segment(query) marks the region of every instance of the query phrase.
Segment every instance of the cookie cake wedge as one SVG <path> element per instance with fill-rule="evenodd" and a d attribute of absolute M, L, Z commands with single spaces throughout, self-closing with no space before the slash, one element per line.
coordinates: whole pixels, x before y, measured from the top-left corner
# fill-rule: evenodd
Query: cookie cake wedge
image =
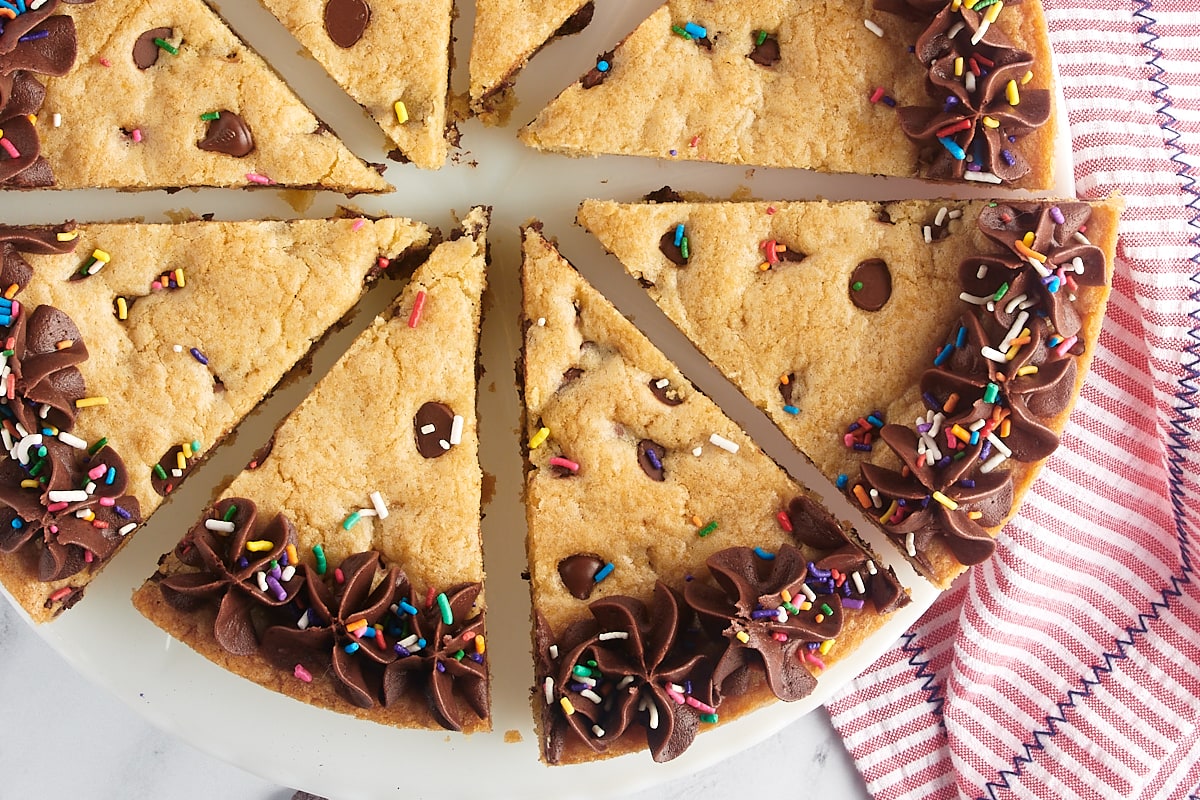
<path fill-rule="evenodd" d="M 143 189 L 199 186 L 248 187 L 267 185 L 329 189 L 348 194 L 389 190 L 378 171 L 360 160 L 301 102 L 265 61 L 242 42 L 202 0 L 73 3 L 46 0 L 21 4 L 0 35 L 0 185 L 15 188 L 92 188 Z"/>
<path fill-rule="evenodd" d="M 134 596 L 134 605 L 155 624 L 222 667 L 303 701 L 399 727 L 440 727 L 469 731 L 490 728 L 480 525 L 481 488 L 476 417 L 476 356 L 485 273 L 487 210 L 475 208 L 466 219 L 461 237 L 439 245 L 392 306 L 367 329 L 276 431 L 270 443 L 228 487 Z"/>
<path fill-rule="evenodd" d="M 1 324 L 5 325 L 0 408 L 0 518 L 0 582 L 35 621 L 45 621 L 77 602 L 93 576 L 215 444 L 272 389 L 318 337 L 342 318 L 381 269 L 425 246 L 431 236 L 425 225 L 402 219 L 342 219 L 281 222 L 112 223 L 33 228 L 0 227 Z"/>
<path fill-rule="evenodd" d="M 675 325 L 831 479 L 850 492 L 930 578 L 941 585 L 992 553 L 993 537 L 1018 508 L 1044 460 L 1055 450 L 1092 358 L 1109 294 L 1121 200 L 1092 203 L 1073 201 L 1007 202 L 963 201 L 714 203 L 585 201 L 577 217 L 644 287 Z"/>
<path fill-rule="evenodd" d="M 561 256 L 536 224 L 524 228 L 524 396 L 526 408 L 528 558 L 535 619 L 533 703 L 543 757 L 548 763 L 572 763 L 649 747 L 659 762 L 679 756 L 702 729 L 776 699 L 797 700 L 811 692 L 826 665 L 851 651 L 909 598 L 892 573 L 870 555 L 811 495 L 774 463 Z"/>
<path fill-rule="evenodd" d="M 455 12 L 452 0 L 287 0 L 261 0 L 262 4 L 285 25 L 292 34 L 356 102 L 364 108 L 396 146 L 399 160 L 410 161 L 421 168 L 436 169 L 444 164 L 448 151 L 448 105 L 452 23 Z"/>
<path fill-rule="evenodd" d="M 670 0 L 613 49 L 598 56 L 595 66 L 549 104 L 520 134 L 526 145 L 571 156 L 611 154 L 708 161 L 755 166 L 803 168 L 824 172 L 891 175 L 1047 189 L 1053 185 L 1053 77 L 1045 18 L 1038 0 L 1007 4 L 993 0 L 877 0 L 874 7 L 862 0 L 792 1 L 765 4 L 748 0 L 717 3 L 706 0 Z"/>

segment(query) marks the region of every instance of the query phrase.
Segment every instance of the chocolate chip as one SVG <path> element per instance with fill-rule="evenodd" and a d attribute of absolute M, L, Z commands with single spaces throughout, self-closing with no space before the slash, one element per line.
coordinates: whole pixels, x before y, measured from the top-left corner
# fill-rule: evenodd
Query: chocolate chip
<path fill-rule="evenodd" d="M 595 575 L 604 567 L 605 562 L 597 556 L 590 554 L 576 554 L 563 559 L 558 563 L 558 570 L 561 580 L 571 595 L 581 600 L 587 600 L 596 586 Z"/>
<path fill-rule="evenodd" d="M 570 17 L 555 31 L 554 36 L 561 37 L 577 34 L 583 31 L 591 22 L 593 18 L 595 9 L 594 4 L 590 0 Z"/>
<path fill-rule="evenodd" d="M 453 410 L 445 404 L 431 401 L 423 404 L 414 417 L 414 427 L 417 449 L 424 458 L 436 458 L 448 451 L 450 435 L 454 416 Z"/>
<path fill-rule="evenodd" d="M 886 264 L 882 259 L 870 259 L 860 263 L 855 269 L 850 278 L 849 289 L 850 298 L 857 307 L 869 311 L 878 311 L 889 301 L 892 290 L 891 274 Z"/>
<path fill-rule="evenodd" d="M 796 397 L 796 388 L 795 373 L 789 373 L 787 376 L 787 383 L 780 381 L 779 386 L 779 390 L 784 404 L 789 405 L 794 405 L 793 401 Z"/>
<path fill-rule="evenodd" d="M 270 439 L 262 446 L 255 451 L 246 467 L 247 470 L 255 470 L 261 467 L 264 462 L 265 462 L 272 452 L 275 444 L 275 437 L 273 434 Z"/>
<path fill-rule="evenodd" d="M 665 448 L 650 439 L 643 439 L 638 442 L 637 449 L 638 463 L 645 474 L 653 480 L 660 482 L 665 481 L 663 462 L 666 453 Z"/>
<path fill-rule="evenodd" d="M 779 61 L 781 57 L 779 44 L 777 39 L 773 36 L 767 35 L 761 43 L 757 43 L 751 52 L 748 57 L 757 64 L 764 67 L 770 67 L 775 65 Z"/>
<path fill-rule="evenodd" d="M 655 190 L 644 195 L 643 200 L 647 202 L 656 203 L 683 202 L 684 198 L 680 193 L 674 190 L 669 186 L 664 186 L 659 189 Z"/>
<path fill-rule="evenodd" d="M 674 264 L 678 266 L 687 266 L 687 260 L 684 256 L 682 250 L 682 241 L 680 245 L 675 245 L 676 232 L 677 226 L 673 226 L 660 238 L 659 248 L 662 253 Z"/>
<path fill-rule="evenodd" d="M 254 148 L 254 142 L 249 127 L 239 115 L 227 110 L 220 110 L 216 118 L 209 121 L 205 138 L 197 143 L 197 147 L 203 150 L 221 153 L 238 158 L 248 155 Z"/>
<path fill-rule="evenodd" d="M 614 51 L 609 51 L 597 57 L 597 66 L 594 67 L 581 78 L 581 83 L 584 89 L 589 89 L 594 88 L 602 83 L 612 71 L 612 60 L 614 56 Z M 605 69 L 601 69 L 601 64 L 606 65 Z"/>
<path fill-rule="evenodd" d="M 160 54 L 160 47 L 155 43 L 154 39 L 168 40 L 172 34 L 172 29 L 167 27 L 159 27 L 148 30 L 139 36 L 132 49 L 132 58 L 138 70 L 146 70 L 156 63 Z"/>
<path fill-rule="evenodd" d="M 578 367 L 571 367 L 563 373 L 561 387 L 579 378 L 584 374 L 584 370 Z"/>
<path fill-rule="evenodd" d="M 668 406 L 677 406 L 682 404 L 683 400 L 675 389 L 664 378 L 652 378 L 648 384 L 651 391 L 658 400 Z"/>
<path fill-rule="evenodd" d="M 329 0 L 324 10 L 324 25 L 329 38 L 339 47 L 348 49 L 354 46 L 362 37 L 370 19 L 371 10 L 366 0 Z"/>

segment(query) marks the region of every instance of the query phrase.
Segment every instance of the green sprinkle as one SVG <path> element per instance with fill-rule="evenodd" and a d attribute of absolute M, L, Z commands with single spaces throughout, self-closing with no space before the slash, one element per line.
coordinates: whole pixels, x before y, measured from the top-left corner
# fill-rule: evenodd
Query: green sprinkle
<path fill-rule="evenodd" d="M 29 471 L 29 475 L 32 477 L 37 477 L 45 465 L 46 459 L 43 458 L 37 462 Z"/>
<path fill-rule="evenodd" d="M 6 357 L 11 357 L 15 351 L 11 349 L 5 349 L 1 354 Z"/>
<path fill-rule="evenodd" d="M 998 2 L 998 0 L 978 0 L 971 10 L 977 12 L 981 10 Z"/>
<path fill-rule="evenodd" d="M 966 456 L 966 450 L 958 450 L 952 458 L 952 460 L 959 460 Z"/>
<path fill-rule="evenodd" d="M 983 398 L 985 403 L 994 403 L 998 397 L 999 387 L 996 383 L 989 383 L 985 391 Z"/>
<path fill-rule="evenodd" d="M 671 29 L 672 31 L 686 40 L 690 40 L 693 38 L 686 30 L 681 27 L 677 25 L 672 25 Z"/>
<path fill-rule="evenodd" d="M 162 38 L 156 38 L 152 41 L 161 49 L 173 55 L 178 55 L 179 49 Z"/>
<path fill-rule="evenodd" d="M 361 517 L 360 512 L 354 511 L 343 521 L 342 526 L 344 530 L 349 530 L 358 523 Z"/>
<path fill-rule="evenodd" d="M 223 521 L 232 521 L 237 514 L 238 508 L 236 504 L 231 504 L 226 510 L 223 515 Z"/>
<path fill-rule="evenodd" d="M 800 610 L 793 604 L 789 602 L 784 602 L 782 605 L 787 612 L 792 615 L 796 615 L 800 613 Z"/>
<path fill-rule="evenodd" d="M 710 522 L 705 526 L 699 530 L 698 535 L 701 537 L 705 537 L 718 528 L 718 524 L 716 520 Z"/>
<path fill-rule="evenodd" d="M 161 464 L 155 464 L 153 470 L 154 475 L 160 479 L 164 480 L 167 478 L 167 474 Z"/>
<path fill-rule="evenodd" d="M 94 455 L 106 445 L 108 440 L 105 436 L 91 446 L 88 450 L 88 455 Z"/>
<path fill-rule="evenodd" d="M 594 668 L 598 666 L 598 664 L 594 659 L 590 659 L 585 662 L 587 666 Z"/>
<path fill-rule="evenodd" d="M 460 649 L 453 656 L 456 660 L 461 661 L 465 655 L 465 651 Z"/>
<path fill-rule="evenodd" d="M 851 286 L 852 290 L 856 292 L 862 290 L 864 285 L 862 281 L 854 281 Z"/>
<path fill-rule="evenodd" d="M 1007 281 L 998 288 L 996 292 L 991 299 L 994 301 L 998 301 L 1002 299 L 1009 289 L 1009 285 Z"/>
<path fill-rule="evenodd" d="M 193 440 L 191 443 L 191 448 L 194 455 L 200 452 L 201 444 L 199 440 Z"/>
<path fill-rule="evenodd" d="M 833 612 L 832 608 L 827 604 L 823 603 L 820 608 L 823 614 L 827 616 L 832 616 Z"/>
<path fill-rule="evenodd" d="M 588 667 L 581 665 L 575 665 L 572 670 L 573 674 L 580 677 L 593 677 L 593 671 Z"/>
<path fill-rule="evenodd" d="M 765 41 L 768 35 L 765 30 L 760 30 L 756 37 L 756 46 L 761 46 Z"/>
<path fill-rule="evenodd" d="M 681 240 L 680 248 L 682 257 L 685 261 L 689 259 L 689 241 L 687 236 L 683 236 Z"/>
<path fill-rule="evenodd" d="M 200 119 L 204 121 L 213 121 L 219 119 L 220 115 L 220 111 L 211 111 L 200 115 Z"/>
<path fill-rule="evenodd" d="M 438 606 L 440 610 L 443 623 L 447 625 L 453 624 L 454 620 L 452 611 L 448 599 L 444 593 L 439 593 L 436 599 Z"/>
<path fill-rule="evenodd" d="M 698 716 L 700 721 L 706 723 L 712 723 L 714 724 L 718 722 L 718 714 L 714 713 L 702 713 Z"/>
<path fill-rule="evenodd" d="M 327 561 L 321 544 L 316 544 L 312 548 L 316 562 L 317 570 L 319 575 L 325 575 L 327 568 Z"/>

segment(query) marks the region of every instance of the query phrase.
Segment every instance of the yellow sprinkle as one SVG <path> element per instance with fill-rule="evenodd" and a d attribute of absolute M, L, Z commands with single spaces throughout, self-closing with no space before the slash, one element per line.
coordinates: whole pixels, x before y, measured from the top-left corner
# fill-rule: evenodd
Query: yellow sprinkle
<path fill-rule="evenodd" d="M 977 0 L 962 0 L 961 6 L 968 9 L 973 9 L 977 2 Z"/>
<path fill-rule="evenodd" d="M 762 262 L 758 267 L 759 271 L 764 272 L 770 270 L 770 264 L 767 262 Z"/>
<path fill-rule="evenodd" d="M 954 65 L 954 75 L 957 77 L 961 77 L 963 75 L 964 67 L 964 58 L 961 56 L 955 58 Z"/>
<path fill-rule="evenodd" d="M 30 488 L 40 488 L 40 485 L 38 481 L 34 479 L 23 479 L 20 484 L 21 488 L 29 489 Z"/>
<path fill-rule="evenodd" d="M 962 4 L 962 0 L 952 0 L 951 6 L 951 10 L 957 12 L 961 8 Z"/>
<path fill-rule="evenodd" d="M 1020 82 L 1023 86 L 1028 83 L 1033 79 L 1034 75 L 1032 70 L 1028 70 L 1022 77 Z"/>
<path fill-rule="evenodd" d="M 971 433 L 960 425 L 956 424 L 951 429 L 952 434 L 961 441 L 965 443 L 969 443 L 971 437 Z"/>
<path fill-rule="evenodd" d="M 885 513 L 878 518 L 879 524 L 886 524 L 889 519 L 895 514 L 898 507 L 898 501 L 893 500 Z"/>
<path fill-rule="evenodd" d="M 245 548 L 252 552 L 265 552 L 273 549 L 274 545 L 270 540 L 254 540 L 246 543 Z"/>
<path fill-rule="evenodd" d="M 367 622 L 364 618 L 360 618 L 347 624 L 345 629 L 349 632 L 353 632 L 357 630 L 364 629 L 368 626 Z"/>
<path fill-rule="evenodd" d="M 485 639 L 483 635 L 476 635 L 474 641 L 476 652 L 481 655 L 485 653 L 486 647 Z"/>
<path fill-rule="evenodd" d="M 566 696 L 560 699 L 560 705 L 563 711 L 569 716 L 575 714 L 575 709 L 572 703 Z"/>
<path fill-rule="evenodd" d="M 1023 237 L 1022 236 L 1022 241 L 1025 246 L 1031 248 L 1033 244 L 1035 239 L 1035 235 L 1033 231 L 1027 231 Z"/>
<path fill-rule="evenodd" d="M 1000 13 L 1003 8 L 1003 4 L 1002 0 L 997 0 L 999 1 L 989 7 L 985 13 L 985 19 L 990 23 L 995 23 Z"/>
<path fill-rule="evenodd" d="M 547 440 L 550 434 L 550 430 L 546 427 L 542 427 L 533 435 L 529 441 L 529 449 L 536 449 Z"/>
<path fill-rule="evenodd" d="M 1038 366 L 1034 365 L 1027 365 L 1017 369 L 1017 376 L 1024 376 L 1037 374 L 1038 370 Z"/>
<path fill-rule="evenodd" d="M 108 398 L 103 396 L 98 396 L 94 397 L 86 397 L 75 401 L 76 408 L 83 408 L 108 404 Z"/>
<path fill-rule="evenodd" d="M 809 601 L 803 601 L 798 607 L 800 611 L 804 612 L 812 609 L 812 603 Z"/>
<path fill-rule="evenodd" d="M 982 121 L 985 126 L 989 128 L 997 128 L 1000 126 L 1000 122 L 994 118 L 989 116 L 984 116 Z"/>
<path fill-rule="evenodd" d="M 57 350 L 62 350 L 70 348 L 75 343 L 71 340 L 67 339 L 58 341 L 55 346 Z"/>
<path fill-rule="evenodd" d="M 289 543 L 286 548 L 286 552 L 288 557 L 288 563 L 293 566 L 298 565 L 299 561 L 297 552 L 294 544 Z"/>
<path fill-rule="evenodd" d="M 90 522 L 95 519 L 95 515 L 92 510 L 88 509 L 85 515 L 80 518 L 85 521 Z"/>
<path fill-rule="evenodd" d="M 187 458 L 191 458 L 194 454 L 192 448 L 191 442 L 185 442 L 180 445 L 182 455 Z"/>
<path fill-rule="evenodd" d="M 27 114 L 28 119 L 32 124 L 36 125 L 38 119 L 36 114 Z"/>
<path fill-rule="evenodd" d="M 80 235 L 78 230 L 69 231 L 59 232 L 56 235 L 57 241 L 63 242 L 75 240 Z"/>
<path fill-rule="evenodd" d="M 935 491 L 932 495 L 933 499 L 941 504 L 949 510 L 953 511 L 957 509 L 958 505 L 955 501 L 941 493 L 940 491 Z"/>
<path fill-rule="evenodd" d="M 396 101 L 394 107 L 397 119 L 399 124 L 405 124 L 409 119 L 409 115 L 405 103 L 402 101 Z"/>
<path fill-rule="evenodd" d="M 739 631 L 736 635 L 737 639 L 744 644 L 748 642 L 750 637 L 745 631 Z"/>
<path fill-rule="evenodd" d="M 117 307 L 118 319 L 123 320 L 128 320 L 128 303 L 124 297 L 117 297 Z"/>
<path fill-rule="evenodd" d="M 837 639 L 830 639 L 821 643 L 819 649 L 820 655 L 827 655 L 832 649 Z"/>
<path fill-rule="evenodd" d="M 93 252 L 92 257 L 101 262 L 108 263 L 111 261 L 111 255 L 106 251 L 99 249 L 95 249 Z"/>
<path fill-rule="evenodd" d="M 976 520 L 980 519 L 983 515 L 981 511 L 969 511 L 967 515 L 969 519 Z"/>
<path fill-rule="evenodd" d="M 186 457 L 183 452 L 181 451 L 177 453 L 177 468 L 182 471 L 187 469 Z"/>
<path fill-rule="evenodd" d="M 792 597 L 791 593 L 787 589 L 783 589 L 780 593 L 781 598 L 784 603 L 787 603 L 791 601 Z"/>
<path fill-rule="evenodd" d="M 183 268 L 177 268 L 174 272 L 176 281 L 179 288 L 182 288 L 186 286 L 186 282 Z"/>
<path fill-rule="evenodd" d="M 1006 86 L 1006 98 L 1011 106 L 1015 106 L 1019 105 L 1020 99 L 1018 85 L 1015 80 L 1010 80 Z"/>

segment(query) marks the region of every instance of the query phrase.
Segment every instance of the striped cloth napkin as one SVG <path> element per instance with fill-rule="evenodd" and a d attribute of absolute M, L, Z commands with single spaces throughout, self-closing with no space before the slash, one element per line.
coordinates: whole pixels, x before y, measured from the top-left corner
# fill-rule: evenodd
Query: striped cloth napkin
<path fill-rule="evenodd" d="M 830 714 L 876 798 L 1179 798 L 1196 796 L 1200 782 L 1200 589 L 1194 567 L 1200 504 L 1200 419 L 1197 372 L 1200 310 L 1200 196 L 1195 182 L 1200 161 L 1200 0 L 1043 0 L 1069 114 L 1078 196 L 1098 199 L 1120 190 L 1127 200 L 1109 310 L 1093 369 L 1059 448 L 1015 521 L 1000 536 L 997 554 L 944 595 L 896 647 L 829 705 Z"/>

